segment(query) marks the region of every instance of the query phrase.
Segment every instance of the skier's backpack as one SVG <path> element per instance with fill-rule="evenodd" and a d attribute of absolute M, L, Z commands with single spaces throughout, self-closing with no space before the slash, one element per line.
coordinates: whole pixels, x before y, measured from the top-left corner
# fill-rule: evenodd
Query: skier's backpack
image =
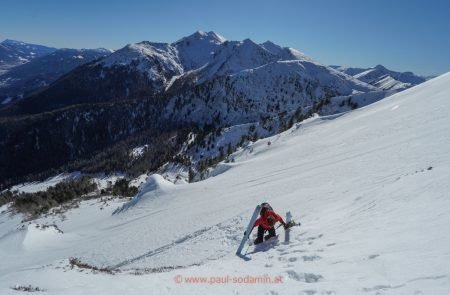
<path fill-rule="evenodd" d="M 265 202 L 261 204 L 261 207 L 260 216 L 263 216 L 266 211 L 268 210 L 273 211 L 273 208 L 266 202 Z"/>

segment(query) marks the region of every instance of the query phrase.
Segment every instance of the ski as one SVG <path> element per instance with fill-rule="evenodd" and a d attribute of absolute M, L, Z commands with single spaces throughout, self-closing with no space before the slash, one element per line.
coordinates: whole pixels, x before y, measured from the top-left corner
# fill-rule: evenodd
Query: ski
<path fill-rule="evenodd" d="M 285 243 L 288 243 L 290 239 L 290 233 L 289 226 L 288 226 L 291 222 L 292 216 L 290 211 L 289 210 L 286 214 L 286 218 L 285 235 Z"/>
<path fill-rule="evenodd" d="M 256 220 L 261 210 L 261 206 L 259 204 L 255 209 L 246 230 L 244 237 L 243 237 L 239 246 L 236 252 L 236 255 L 240 256 L 242 255 L 241 253 L 244 246 L 250 235 L 253 228 L 254 223 Z"/>

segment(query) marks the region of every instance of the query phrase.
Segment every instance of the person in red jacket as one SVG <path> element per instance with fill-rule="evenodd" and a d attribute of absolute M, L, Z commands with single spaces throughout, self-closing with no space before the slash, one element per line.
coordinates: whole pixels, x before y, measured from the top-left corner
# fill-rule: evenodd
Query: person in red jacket
<path fill-rule="evenodd" d="M 255 222 L 253 228 L 258 226 L 258 231 L 257 238 L 254 242 L 255 245 L 263 242 L 263 238 L 266 240 L 276 235 L 275 226 L 276 222 L 280 222 L 286 228 L 286 224 L 280 215 L 274 212 L 271 206 L 267 203 L 261 203 L 262 208 L 260 212 L 260 217 Z M 268 230 L 268 234 L 264 238 L 264 233 Z"/>

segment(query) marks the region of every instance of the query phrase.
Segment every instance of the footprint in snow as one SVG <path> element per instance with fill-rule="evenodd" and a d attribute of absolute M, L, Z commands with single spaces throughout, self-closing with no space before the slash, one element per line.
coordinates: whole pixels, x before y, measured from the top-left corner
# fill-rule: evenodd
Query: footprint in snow
<path fill-rule="evenodd" d="M 302 256 L 303 261 L 307 262 L 312 261 L 314 261 L 322 259 L 323 258 L 317 255 L 312 255 L 310 256 Z"/>
<path fill-rule="evenodd" d="M 400 288 L 406 286 L 403 284 L 394 286 L 388 285 L 377 285 L 373 287 L 369 288 L 363 288 L 363 291 L 367 292 L 380 291 L 386 291 L 390 289 L 395 289 Z"/>
<path fill-rule="evenodd" d="M 292 254 L 299 253 L 303 253 L 307 252 L 307 250 L 301 249 L 296 249 L 296 250 L 281 252 L 280 255 L 281 256 Z"/>
<path fill-rule="evenodd" d="M 303 253 L 307 252 L 307 250 L 299 249 L 291 251 L 291 253 Z"/>
<path fill-rule="evenodd" d="M 311 283 L 316 283 L 322 280 L 323 280 L 323 276 L 317 274 L 307 273 L 298 273 L 292 270 L 288 270 L 287 272 L 289 280 L 290 279 L 292 279 L 300 282 Z"/>
<path fill-rule="evenodd" d="M 310 241 L 324 237 L 323 236 L 323 234 L 319 234 L 319 235 L 315 237 L 310 237 L 306 239 L 309 241 Z"/>
<path fill-rule="evenodd" d="M 330 295 L 335 295 L 337 294 L 333 291 L 322 291 L 308 290 L 302 290 L 304 291 L 300 291 L 299 295 Z"/>
<path fill-rule="evenodd" d="M 300 259 L 305 262 L 308 262 L 315 261 L 323 258 L 317 255 L 311 255 L 309 256 L 301 256 Z M 284 262 L 295 262 L 299 260 L 299 257 L 292 256 L 292 257 L 285 258 L 280 256 L 278 260 Z"/>

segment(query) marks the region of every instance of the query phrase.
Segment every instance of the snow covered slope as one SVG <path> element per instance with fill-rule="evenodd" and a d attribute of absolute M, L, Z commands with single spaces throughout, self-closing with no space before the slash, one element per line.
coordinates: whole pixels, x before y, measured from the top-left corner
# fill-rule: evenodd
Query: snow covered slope
<path fill-rule="evenodd" d="M 450 165 L 450 72 L 361 109 L 341 115 L 310 119 L 277 136 L 258 141 L 234 154 L 235 163 L 227 163 L 223 173 L 198 183 L 174 185 L 157 175 L 150 177 L 134 200 L 127 204 L 88 201 L 67 213 L 65 218 L 49 217 L 22 224 L 19 217 L 2 212 L 0 218 L 0 294 L 18 294 L 10 287 L 32 285 L 46 290 L 46 294 L 249 294 L 448 294 L 450 287 L 450 214 L 449 183 Z M 290 210 L 295 218 L 303 223 L 302 227 L 292 229 L 288 241 L 280 229 L 279 242 L 257 248 L 251 247 L 244 258 L 236 257 L 234 253 L 255 204 L 267 201 L 280 213 Z M 85 263 L 107 268 L 114 273 L 94 272 L 79 267 L 69 268 L 68 257 L 74 257 Z M 275 280 L 281 279 L 281 283 L 232 283 L 236 281 L 262 276 Z M 187 282 L 193 278 L 204 277 L 206 282 Z M 55 223 L 57 227 L 42 227 Z"/>
<path fill-rule="evenodd" d="M 212 123 L 216 125 L 227 126 L 261 121 L 261 118 L 277 116 L 281 113 L 293 114 L 298 108 L 305 112 L 322 99 L 340 96 L 358 94 L 370 95 L 376 93 L 379 100 L 389 94 L 347 75 L 308 59 L 300 60 L 283 60 L 248 40 L 240 43 L 230 50 L 233 54 L 215 61 L 196 72 L 192 72 L 179 78 L 171 87 L 185 90 L 171 97 L 165 109 L 164 116 L 171 121 Z M 243 56 L 253 56 L 251 60 Z M 188 83 L 198 83 L 194 85 Z"/>
<path fill-rule="evenodd" d="M 398 72 L 390 70 L 381 65 L 378 65 L 367 69 L 363 68 L 356 68 L 337 66 L 329 66 L 339 71 L 347 74 L 355 78 L 372 85 L 382 90 L 401 91 L 424 82 L 428 78 L 419 76 L 411 72 Z"/>
<path fill-rule="evenodd" d="M 354 77 L 362 81 L 384 90 L 403 90 L 419 84 L 424 82 L 426 79 L 422 77 L 416 75 L 411 72 L 404 72 L 404 73 L 392 71 L 387 69 L 383 65 L 378 65 L 374 67 L 367 70 L 354 75 Z"/>
<path fill-rule="evenodd" d="M 156 82 L 156 89 L 160 90 L 169 84 L 171 79 L 180 75 L 187 71 L 199 68 L 211 61 L 214 54 L 226 40 L 221 36 L 213 32 L 206 32 L 198 31 L 193 34 L 183 38 L 176 42 L 170 44 L 166 43 L 157 43 L 145 41 L 134 44 L 130 44 L 98 63 L 98 64 L 108 68 L 116 67 L 125 68 L 129 71 L 138 71 L 146 74 L 151 81 Z"/>
<path fill-rule="evenodd" d="M 334 65 L 331 65 L 329 66 L 339 71 L 347 74 L 353 76 L 362 72 L 366 71 L 368 69 L 366 68 L 360 68 L 346 67 Z"/>
<path fill-rule="evenodd" d="M 219 35 L 212 31 L 207 33 L 201 31 L 197 31 L 197 32 L 189 36 L 183 38 L 171 45 L 177 48 L 179 55 L 180 60 L 186 70 L 191 70 L 196 69 L 201 67 L 210 61 L 215 53 L 226 40 L 225 38 Z"/>

